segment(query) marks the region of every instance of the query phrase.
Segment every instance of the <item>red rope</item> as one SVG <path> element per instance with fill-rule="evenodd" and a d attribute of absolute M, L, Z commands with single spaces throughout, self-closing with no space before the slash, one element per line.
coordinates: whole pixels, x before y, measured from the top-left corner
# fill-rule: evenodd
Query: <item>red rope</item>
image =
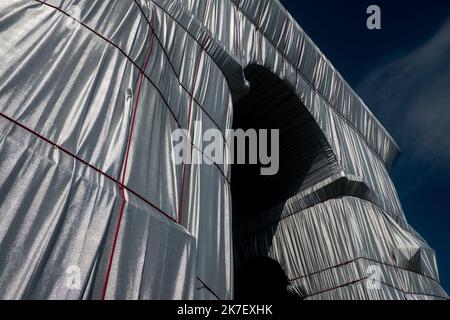
<path fill-rule="evenodd" d="M 371 278 L 368 276 L 360 279 L 356 280 L 337 286 L 327 289 L 314 293 L 304 296 L 302 297 L 305 299 L 314 296 L 318 295 L 335 290 L 355 284 Z M 401 292 L 405 295 L 416 295 L 427 296 L 444 299 L 445 300 L 449 300 L 448 298 L 443 296 L 431 294 L 422 293 L 405 291 L 405 290 L 396 287 L 385 282 L 378 280 L 374 280 L 377 282 L 383 285 L 385 285 L 391 288 Z"/>
<path fill-rule="evenodd" d="M 129 134 L 127 144 L 122 176 L 121 183 L 121 192 L 122 202 L 117 223 L 116 225 L 114 237 L 106 273 L 103 287 L 101 299 L 104 300 L 106 296 L 108 283 L 113 262 L 119 233 L 124 211 L 126 200 L 125 191 L 123 187 L 125 183 L 127 169 L 131 145 L 134 131 L 136 116 L 140 98 L 144 76 L 144 73 L 148 65 L 150 57 L 152 52 L 154 40 L 154 28 L 152 28 L 151 31 L 150 47 L 146 57 L 144 66 L 140 72 L 139 79 L 138 89 L 135 101 L 133 108 L 133 112 Z M 154 10 L 152 20 L 154 25 Z"/>
<path fill-rule="evenodd" d="M 294 281 L 309 277 L 334 269 L 345 266 L 358 261 L 360 260 L 364 260 L 382 265 L 395 268 L 404 271 L 408 272 L 413 273 L 426 278 L 440 285 L 440 282 L 432 277 L 413 270 L 406 269 L 406 268 L 388 263 L 381 261 L 365 257 L 359 257 L 354 259 L 332 266 L 331 266 L 321 270 L 312 272 L 305 275 L 302 275 L 288 280 L 290 281 Z"/>
<path fill-rule="evenodd" d="M 93 29 L 83 22 L 70 15 L 59 7 L 49 4 L 41 0 L 34 0 L 41 4 L 45 5 L 49 7 L 58 11 L 68 17 L 77 21 L 80 25 L 84 27 L 91 32 L 110 44 L 118 50 L 139 70 L 143 72 L 141 68 L 121 47 Z M 144 77 L 151 83 L 158 92 L 163 100 L 165 105 L 176 122 L 178 127 L 182 128 L 177 117 L 174 114 L 167 100 L 167 99 L 155 83 L 144 73 Z M 200 104 L 192 95 L 182 84 L 178 79 L 179 84 L 183 89 L 189 96 L 193 100 L 198 103 L 199 108 L 214 124 L 219 130 L 220 128 L 216 121 L 212 117 Z M 135 1 L 134 2 L 138 7 L 149 26 L 151 27 L 147 17 L 145 15 L 141 6 Z M 214 164 L 228 183 L 230 185 L 228 178 L 219 166 L 215 162 Z M 172 63 L 169 58 L 165 49 L 161 47 L 162 51 L 168 59 L 169 64 L 172 68 L 174 70 Z M 207 42 L 206 40 L 205 43 L 198 42 L 202 49 L 205 50 L 205 46 Z M 161 42 L 155 32 L 155 38 L 159 43 L 162 46 Z M 198 147 L 193 144 L 193 142 L 190 142 L 194 148 L 202 152 Z M 152 1 L 155 6 L 157 6 L 165 12 L 158 4 Z M 210 33 L 207 34 L 207 40 L 211 37 Z M 182 27 L 175 19 L 174 21 Z M 209 55 L 208 51 L 203 51 L 207 54 Z M 171 220 L 178 221 L 175 219 L 171 218 Z M 221 132 L 223 137 L 225 137 L 221 130 Z M 128 187 L 127 190 L 130 191 Z M 137 195 L 141 198 L 143 197 Z M 149 202 L 145 200 L 145 198 L 144 201 Z"/>
<path fill-rule="evenodd" d="M 202 287 L 200 288 L 195 288 L 198 290 L 204 288 L 216 297 L 218 301 L 222 300 L 208 285 L 197 276 L 198 277 L 196 277 L 198 281 L 202 284 Z"/>

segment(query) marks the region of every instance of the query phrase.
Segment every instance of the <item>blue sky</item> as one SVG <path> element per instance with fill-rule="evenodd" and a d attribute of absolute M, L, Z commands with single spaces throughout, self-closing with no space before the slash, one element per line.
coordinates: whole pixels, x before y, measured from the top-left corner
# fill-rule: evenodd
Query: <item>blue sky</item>
<path fill-rule="evenodd" d="M 402 153 L 391 173 L 409 222 L 429 243 L 436 250 L 442 286 L 450 292 L 450 149 L 450 2 L 446 0 L 421 1 L 417 0 L 383 0 L 377 1 L 355 0 L 280 0 L 284 5 L 350 84 L 359 94 L 392 135 L 402 149 Z M 372 4 L 380 5 L 382 15 L 382 30 L 371 31 L 366 28 L 366 8 Z"/>

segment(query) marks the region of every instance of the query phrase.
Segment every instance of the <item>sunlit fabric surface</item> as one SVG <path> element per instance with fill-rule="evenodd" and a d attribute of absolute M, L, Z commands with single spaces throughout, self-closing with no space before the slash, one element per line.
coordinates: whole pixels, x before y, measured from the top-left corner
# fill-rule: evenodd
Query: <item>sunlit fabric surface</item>
<path fill-rule="evenodd" d="M 234 258 L 267 255 L 281 263 L 295 291 L 309 299 L 447 299 L 447 293 L 440 287 L 435 253 L 408 223 L 388 173 L 400 151 L 397 145 L 361 100 L 277 0 L 46 0 L 1 0 L 0 11 L 0 299 L 232 299 L 234 294 Z M 301 114 L 308 115 L 307 128 L 317 133 L 319 146 L 300 135 L 305 154 L 296 164 L 311 166 L 298 178 L 285 180 L 298 183 L 296 192 L 254 215 L 239 219 L 239 226 L 232 222 L 231 169 L 230 165 L 176 165 L 173 158 L 174 144 L 170 134 L 179 127 L 190 131 L 190 146 L 198 158 L 203 131 L 215 127 L 225 134 L 233 125 L 233 109 L 260 92 L 256 79 L 266 71 L 283 83 L 291 96 L 288 106 L 301 108 Z M 373 265 L 381 272 L 376 290 L 367 285 Z M 79 287 L 67 285 L 73 265 L 79 269 Z M 233 251 L 233 236 L 240 239 L 238 250 Z M 273 100 L 265 109 L 283 108 Z M 295 142 L 289 148 L 300 147 Z"/>

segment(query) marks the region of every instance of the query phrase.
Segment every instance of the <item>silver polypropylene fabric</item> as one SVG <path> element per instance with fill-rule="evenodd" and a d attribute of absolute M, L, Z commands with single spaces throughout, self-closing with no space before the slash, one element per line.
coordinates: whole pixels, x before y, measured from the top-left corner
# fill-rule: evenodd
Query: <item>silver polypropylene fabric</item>
<path fill-rule="evenodd" d="M 241 225 L 238 231 L 243 240 L 238 253 L 250 257 L 265 253 L 279 262 L 287 273 L 294 291 L 310 299 L 448 299 L 440 285 L 435 253 L 407 222 L 388 172 L 399 153 L 398 146 L 361 100 L 282 6 L 276 0 L 79 0 L 3 0 L 0 4 L 0 228 L 0 299 L 233 299 L 233 263 L 231 174 L 230 165 L 176 165 L 173 158 L 174 144 L 170 135 L 176 128 L 186 128 L 191 134 L 191 146 L 196 156 L 201 157 L 200 140 L 205 129 L 218 128 L 223 134 L 233 125 L 233 107 L 252 89 L 243 72 L 250 66 L 260 66 L 282 80 L 302 102 L 297 106 L 309 112 L 323 135 L 323 147 L 329 163 L 320 166 L 321 173 L 308 174 L 298 194 Z M 376 290 L 370 290 L 368 270 L 375 265 L 381 272 Z M 78 287 L 72 281 L 72 270 L 79 271 Z"/>

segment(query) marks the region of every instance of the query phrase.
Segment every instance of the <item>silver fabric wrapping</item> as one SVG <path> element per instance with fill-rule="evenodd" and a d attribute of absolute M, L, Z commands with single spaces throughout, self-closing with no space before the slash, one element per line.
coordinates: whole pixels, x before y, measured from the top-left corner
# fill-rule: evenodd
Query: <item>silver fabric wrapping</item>
<path fill-rule="evenodd" d="M 265 253 L 280 262 L 290 279 L 293 289 L 311 299 L 446 299 L 447 295 L 440 285 L 434 252 L 408 224 L 388 172 L 399 153 L 398 146 L 361 100 L 282 6 L 276 0 L 46 0 L 2 0 L 0 4 L 0 231 L 0 299 L 233 299 L 233 266 L 230 167 L 226 165 L 175 165 L 172 155 L 174 145 L 169 134 L 178 127 L 190 130 L 192 149 L 198 151 L 204 130 L 217 127 L 224 134 L 232 125 L 234 104 L 251 89 L 243 71 L 250 65 L 261 66 L 283 80 L 300 99 L 324 135 L 329 162 L 319 174 L 310 175 L 296 196 L 239 227 L 246 239 L 239 250 L 249 256 Z M 367 269 L 375 264 L 382 270 L 381 290 L 367 290 Z M 81 269 L 81 289 L 69 288 L 65 282 L 70 265 Z M 194 121 L 202 121 L 202 128 L 194 126 Z"/>

